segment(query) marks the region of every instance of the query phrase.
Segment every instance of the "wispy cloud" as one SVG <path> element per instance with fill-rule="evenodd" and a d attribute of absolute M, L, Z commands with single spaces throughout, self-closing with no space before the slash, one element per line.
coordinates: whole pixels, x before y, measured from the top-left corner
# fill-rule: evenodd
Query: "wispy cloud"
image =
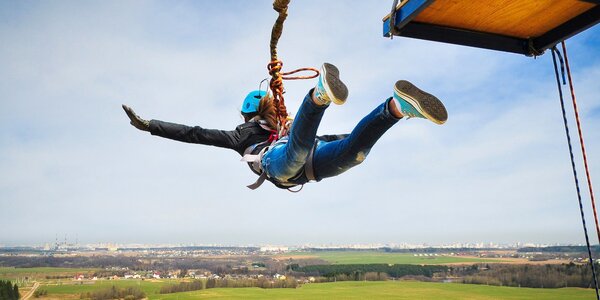
<path fill-rule="evenodd" d="M 439 96 L 447 106 L 451 117 L 444 127 L 419 120 L 401 121 L 380 140 L 365 163 L 341 176 L 308 185 L 297 195 L 267 185 L 254 192 L 244 186 L 255 179 L 233 151 L 179 143 L 149 136 L 130 127 L 119 105 L 127 102 L 144 117 L 231 130 L 241 121 L 237 111 L 241 98 L 265 77 L 270 29 L 275 18 L 270 0 L 250 3 L 224 2 L 117 2 L 68 2 L 2 3 L 0 30 L 0 97 L 0 226 L 6 229 L 0 243 L 51 241 L 56 234 L 76 235 L 83 241 L 182 242 L 212 243 L 401 242 L 501 241 L 582 242 L 582 236 L 549 53 L 537 59 L 490 51 L 401 38 L 390 41 L 381 37 L 381 18 L 389 9 L 389 3 L 362 1 L 350 6 L 340 1 L 305 1 L 292 3 L 279 49 L 287 69 L 318 65 L 327 60 L 338 65 L 351 90 L 348 104 L 328 109 L 319 133 L 347 132 L 374 107 L 390 96 L 396 79 L 408 79 Z M 600 162 L 600 99 L 597 27 L 569 40 L 569 49 L 594 179 Z M 286 82 L 288 108 L 294 111 L 314 81 Z"/>

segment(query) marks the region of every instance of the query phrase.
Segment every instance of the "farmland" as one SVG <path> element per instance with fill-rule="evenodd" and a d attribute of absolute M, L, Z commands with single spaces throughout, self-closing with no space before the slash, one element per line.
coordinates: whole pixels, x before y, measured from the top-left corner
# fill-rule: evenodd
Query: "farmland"
<path fill-rule="evenodd" d="M 226 298 L 247 299 L 370 299 L 378 298 L 387 299 L 525 299 L 589 299 L 594 297 L 594 291 L 590 289 L 571 288 L 549 289 L 516 288 L 448 283 L 431 283 L 408 281 L 367 282 L 345 282 L 308 284 L 296 289 L 225 288 L 221 288 L 189 292 L 160 295 L 157 290 L 166 282 L 134 281 L 98 282 L 92 285 L 76 285 L 48 286 L 44 287 L 48 292 L 48 299 L 78 298 L 80 293 L 104 287 L 109 287 L 113 284 L 119 287 L 138 286 L 145 291 L 149 299 L 222 299 Z"/>
<path fill-rule="evenodd" d="M 44 299 L 79 299 L 82 294 L 92 297 L 90 293 L 98 294 L 117 289 L 133 291 L 140 297 L 151 299 L 241 298 L 246 299 L 311 299 L 326 298 L 361 299 L 365 298 L 420 299 L 581 299 L 593 296 L 594 289 L 590 289 L 591 269 L 583 263 L 580 252 L 519 252 L 515 250 L 467 250 L 423 249 L 406 250 L 390 249 L 366 250 L 342 249 L 327 250 L 311 249 L 292 252 L 260 252 L 255 248 L 188 248 L 126 249 L 118 252 L 100 251 L 50 255 L 25 253 L 0 256 L 0 265 L 9 267 L 0 267 L 0 279 L 10 280 L 17 284 L 22 295 L 29 293 L 42 293 Z M 178 288 L 192 285 L 179 283 L 200 280 L 200 287 L 194 282 L 195 288 Z M 160 294 L 161 289 L 172 294 Z"/>
<path fill-rule="evenodd" d="M 73 277 L 78 274 L 90 274 L 96 271 L 98 269 L 82 268 L 64 268 L 48 267 L 26 268 L 0 267 L 0 279 L 11 280 L 16 281 L 14 280 L 21 279 L 27 277 L 28 279 L 35 280 L 44 279 L 50 276 L 61 277 Z"/>

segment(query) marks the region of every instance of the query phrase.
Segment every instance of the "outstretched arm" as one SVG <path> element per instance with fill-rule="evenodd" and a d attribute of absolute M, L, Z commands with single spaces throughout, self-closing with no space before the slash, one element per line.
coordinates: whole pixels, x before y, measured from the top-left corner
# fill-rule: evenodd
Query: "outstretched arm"
<path fill-rule="evenodd" d="M 183 142 L 203 144 L 232 149 L 239 152 L 240 144 L 240 134 L 239 130 L 229 131 L 210 129 L 206 129 L 199 126 L 192 127 L 184 125 L 155 120 L 147 120 L 140 118 L 129 106 L 123 105 L 122 106 L 130 120 L 130 124 L 139 129 L 145 131 L 149 131 L 151 134 Z"/>
<path fill-rule="evenodd" d="M 194 143 L 214 146 L 232 149 L 237 151 L 239 147 L 239 133 L 237 130 L 233 131 L 228 131 L 212 129 L 206 129 L 199 126 L 194 126 L 194 127 L 173 123 L 156 120 L 151 120 L 149 123 L 150 134 L 188 143 Z"/>

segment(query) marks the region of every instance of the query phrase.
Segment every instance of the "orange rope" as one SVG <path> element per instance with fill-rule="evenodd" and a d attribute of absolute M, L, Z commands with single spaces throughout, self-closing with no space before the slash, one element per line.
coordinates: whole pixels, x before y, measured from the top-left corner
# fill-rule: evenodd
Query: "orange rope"
<path fill-rule="evenodd" d="M 587 178 L 587 182 L 591 200 L 596 228 L 597 235 L 600 242 L 600 230 L 594 196 L 591 178 L 588 166 L 587 158 L 581 125 L 579 117 L 578 109 L 574 92 L 574 88 L 571 75 L 566 49 L 566 45 L 564 41 L 561 43 L 565 61 L 565 64 L 569 81 L 569 85 L 571 94 L 578 131 L 583 158 L 584 165 Z"/>
<path fill-rule="evenodd" d="M 283 80 L 309 79 L 317 77 L 319 74 L 319 70 L 312 68 L 302 68 L 287 72 L 282 72 L 283 62 L 277 58 L 277 44 L 283 29 L 283 24 L 287 16 L 287 11 L 290 0 L 274 0 L 273 7 L 279 14 L 279 15 L 272 29 L 270 45 L 271 55 L 271 61 L 267 66 L 268 71 L 271 76 L 270 84 L 270 88 L 273 94 L 273 101 L 276 108 L 276 115 L 278 126 L 277 130 L 280 137 L 285 136 L 289 130 L 290 123 L 288 120 L 288 116 L 287 109 L 285 105 Z M 309 76 L 287 76 L 304 71 L 312 71 L 316 73 Z"/>

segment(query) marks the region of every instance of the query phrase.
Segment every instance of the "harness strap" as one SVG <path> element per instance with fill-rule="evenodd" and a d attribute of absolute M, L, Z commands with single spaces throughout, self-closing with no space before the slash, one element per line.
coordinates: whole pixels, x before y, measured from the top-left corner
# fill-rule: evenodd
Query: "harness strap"
<path fill-rule="evenodd" d="M 253 183 L 247 186 L 250 189 L 254 190 L 261 186 L 268 178 L 267 174 L 262 168 L 262 158 L 269 148 L 273 147 L 277 144 L 287 143 L 287 139 L 283 139 L 281 140 L 272 142 L 270 145 L 264 148 L 257 154 L 251 154 L 256 147 L 267 142 L 260 143 L 249 147 L 245 150 L 241 161 L 248 163 L 254 172 L 259 175 L 258 179 Z M 304 171 L 305 175 L 309 181 L 315 181 L 316 177 L 314 173 L 314 169 L 313 160 L 314 154 L 317 144 L 315 143 L 308 155 L 307 160 L 304 166 Z M 280 187 L 284 188 L 289 183 L 283 182 L 278 182 Z M 297 184 L 294 184 L 289 187 L 295 186 Z"/>
<path fill-rule="evenodd" d="M 255 190 L 261 186 L 265 181 L 267 178 L 267 174 L 266 172 L 262 172 L 262 173 L 258 178 L 255 183 L 246 186 L 249 188 L 253 190 Z"/>
<path fill-rule="evenodd" d="M 245 151 L 241 161 L 249 163 L 253 171 L 258 174 L 262 174 L 263 173 L 261 163 L 262 157 L 267 150 L 272 144 L 269 146 L 265 147 L 257 154 L 251 154 L 256 147 L 262 144 L 267 143 L 265 142 L 257 144 L 256 144 L 247 148 Z"/>
<path fill-rule="evenodd" d="M 251 189 L 254 190 L 261 186 L 267 178 L 267 174 L 262 168 L 261 163 L 262 157 L 266 151 L 269 147 L 265 147 L 257 154 L 246 154 L 242 157 L 241 161 L 249 163 L 252 169 L 258 174 L 260 174 L 257 180 L 253 183 L 246 186 Z"/>
<path fill-rule="evenodd" d="M 247 187 L 254 190 L 261 186 L 268 177 L 266 171 L 262 169 L 262 158 L 268 149 L 276 145 L 276 144 L 280 144 L 287 143 L 287 139 L 282 139 L 278 141 L 272 141 L 269 146 L 265 147 L 257 154 L 250 154 L 255 147 L 259 145 L 267 142 L 260 143 L 251 147 L 247 148 L 241 160 L 250 164 L 252 169 L 258 174 L 260 174 L 259 178 L 252 184 L 248 185 Z"/>
<path fill-rule="evenodd" d="M 304 169 L 305 173 L 306 176 L 309 181 L 315 181 L 316 177 L 314 173 L 314 168 L 313 161 L 314 153 L 316 149 L 317 143 L 314 143 L 316 144 L 312 147 L 307 159 Z"/>

